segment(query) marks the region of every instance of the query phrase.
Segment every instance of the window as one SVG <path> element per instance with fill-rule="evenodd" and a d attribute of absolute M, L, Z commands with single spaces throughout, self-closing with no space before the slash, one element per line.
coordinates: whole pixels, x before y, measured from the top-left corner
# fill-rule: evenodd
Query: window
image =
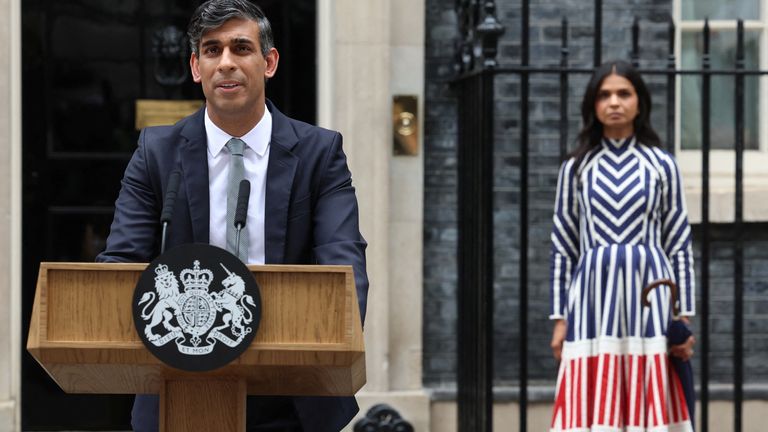
<path fill-rule="evenodd" d="M 712 69 L 731 69 L 735 67 L 736 53 L 736 20 L 741 17 L 744 21 L 745 68 L 750 69 L 768 69 L 768 0 L 675 0 L 673 5 L 678 26 L 678 52 L 679 66 L 685 69 L 698 69 L 702 65 L 704 20 L 709 17 L 710 33 L 710 62 Z M 712 151 L 710 155 L 710 219 L 719 222 L 733 221 L 734 215 L 735 156 L 733 151 L 735 138 L 735 77 L 722 75 L 711 77 L 710 140 Z M 768 122 L 763 121 L 768 115 L 768 105 L 760 101 L 768 101 L 768 82 L 765 77 L 747 76 L 745 80 L 745 95 L 744 108 L 745 136 L 744 179 L 745 201 L 744 212 L 746 220 L 768 220 L 768 156 Z M 678 81 L 677 157 L 685 180 L 687 197 L 692 221 L 700 221 L 701 177 L 701 102 L 701 76 L 682 75 Z"/>

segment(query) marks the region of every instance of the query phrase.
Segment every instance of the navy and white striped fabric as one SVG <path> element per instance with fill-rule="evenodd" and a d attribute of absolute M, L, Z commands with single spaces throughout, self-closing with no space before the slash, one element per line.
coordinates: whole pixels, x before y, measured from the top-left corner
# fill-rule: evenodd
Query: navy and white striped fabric
<path fill-rule="evenodd" d="M 566 318 L 569 322 L 566 342 L 593 340 L 602 336 L 613 338 L 651 338 L 665 335 L 670 315 L 670 290 L 666 286 L 652 291 L 651 308 L 642 308 L 641 289 L 656 279 L 670 278 L 678 284 L 681 315 L 693 315 L 695 311 L 695 293 L 690 231 L 679 172 L 673 157 L 662 149 L 642 145 L 632 137 L 621 141 L 606 140 L 580 160 L 570 159 L 562 165 L 559 175 L 552 236 L 551 271 L 551 319 Z"/>

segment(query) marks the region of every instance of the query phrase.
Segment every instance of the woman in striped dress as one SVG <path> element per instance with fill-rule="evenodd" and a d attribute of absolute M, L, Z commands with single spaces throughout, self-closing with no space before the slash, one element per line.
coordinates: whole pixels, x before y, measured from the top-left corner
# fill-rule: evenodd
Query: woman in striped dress
<path fill-rule="evenodd" d="M 584 126 L 577 138 L 578 147 L 563 164 L 559 172 L 552 238 L 551 269 L 551 319 L 556 320 L 552 341 L 553 354 L 560 361 L 551 431 L 692 431 L 692 424 L 678 375 L 670 364 L 668 353 L 687 361 L 693 353 L 693 337 L 681 345 L 669 347 L 666 336 L 670 321 L 675 318 L 672 309 L 672 289 L 664 284 L 649 293 L 650 306 L 643 306 L 641 295 L 643 288 L 660 279 L 670 279 L 678 285 L 678 305 L 683 320 L 695 313 L 694 282 L 690 232 L 679 171 L 673 157 L 659 147 L 660 140 L 650 125 L 650 95 L 641 77 L 629 63 L 617 61 L 601 65 L 589 81 L 581 107 Z"/>

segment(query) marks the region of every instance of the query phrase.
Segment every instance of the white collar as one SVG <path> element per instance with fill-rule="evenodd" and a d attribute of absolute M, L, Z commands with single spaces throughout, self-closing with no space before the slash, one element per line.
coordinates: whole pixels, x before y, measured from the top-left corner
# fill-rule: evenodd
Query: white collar
<path fill-rule="evenodd" d="M 259 122 L 248 132 L 241 137 L 236 137 L 244 141 L 246 147 L 251 148 L 259 157 L 263 157 L 267 150 L 271 139 L 272 127 L 272 117 L 270 111 L 265 107 L 264 114 Z M 205 111 L 204 120 L 207 138 L 207 147 L 210 154 L 214 157 L 218 155 L 226 144 L 232 137 L 212 122 L 210 118 L 206 107 Z"/>

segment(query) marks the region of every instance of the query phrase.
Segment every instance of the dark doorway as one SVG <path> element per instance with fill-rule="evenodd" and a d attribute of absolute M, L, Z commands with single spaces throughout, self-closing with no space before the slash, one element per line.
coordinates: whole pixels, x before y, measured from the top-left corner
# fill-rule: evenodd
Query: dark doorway
<path fill-rule="evenodd" d="M 26 0 L 22 3 L 23 99 L 23 338 L 25 346 L 39 263 L 43 261 L 91 261 L 103 249 L 123 171 L 136 145 L 135 106 L 137 99 L 203 99 L 202 93 L 187 74 L 188 48 L 185 40 L 176 46 L 185 52 L 158 49 L 162 34 L 173 36 L 185 32 L 188 18 L 201 1 L 173 0 Z M 274 27 L 276 44 L 281 55 L 278 75 L 267 86 L 267 94 L 285 114 L 313 123 L 316 113 L 316 0 L 265 0 L 255 2 L 262 6 Z M 66 395 L 26 351 L 22 355 L 22 430 L 124 430 L 128 429 L 133 395 Z"/>

